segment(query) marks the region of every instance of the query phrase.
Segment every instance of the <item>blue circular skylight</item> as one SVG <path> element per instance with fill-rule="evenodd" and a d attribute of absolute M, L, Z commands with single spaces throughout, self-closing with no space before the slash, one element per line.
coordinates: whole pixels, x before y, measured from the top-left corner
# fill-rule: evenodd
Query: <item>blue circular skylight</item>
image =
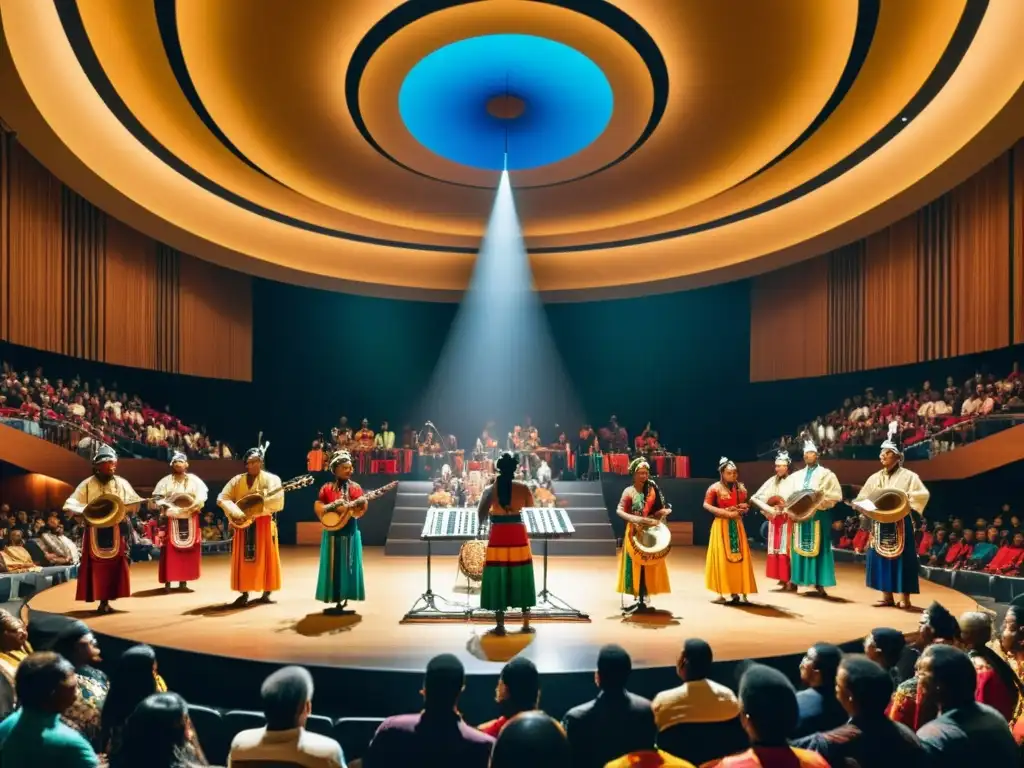
<path fill-rule="evenodd" d="M 507 170 L 523 170 L 555 163 L 573 155 L 590 145 L 606 129 L 613 112 L 613 91 L 603 72 L 591 59 L 565 44 L 532 35 L 502 34 L 471 38 L 448 44 L 420 60 L 405 77 L 399 93 L 399 111 L 408 130 L 425 147 L 450 161 L 477 168 L 500 171 L 504 168 L 507 138 Z"/>

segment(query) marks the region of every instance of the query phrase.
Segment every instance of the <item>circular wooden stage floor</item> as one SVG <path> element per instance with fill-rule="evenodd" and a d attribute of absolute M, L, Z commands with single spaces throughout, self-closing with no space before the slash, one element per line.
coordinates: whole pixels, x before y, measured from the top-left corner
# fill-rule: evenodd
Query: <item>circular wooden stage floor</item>
<path fill-rule="evenodd" d="M 891 626 L 907 633 L 916 632 L 919 616 L 914 612 L 872 607 L 879 594 L 865 588 L 863 566 L 837 563 L 838 584 L 829 599 L 766 590 L 753 597 L 749 608 L 714 605 L 703 584 L 705 549 L 683 546 L 671 552 L 669 566 L 673 593 L 655 598 L 659 613 L 644 621 L 621 618 L 619 594 L 614 593 L 617 561 L 610 557 L 563 557 L 550 560 L 549 587 L 561 599 L 589 614 L 592 622 L 539 622 L 534 636 L 483 637 L 488 626 L 468 623 L 400 624 L 402 617 L 425 588 L 425 562 L 423 558 L 385 557 L 381 547 L 364 552 L 368 601 L 357 605 L 357 616 L 323 617 L 323 605 L 314 599 L 319 548 L 301 547 L 283 549 L 283 587 L 273 604 L 226 610 L 224 605 L 236 596 L 229 590 L 229 556 L 204 558 L 202 579 L 189 592 L 164 594 L 157 584 L 157 563 L 145 563 L 132 566 L 133 597 L 115 602 L 116 613 L 98 617 L 75 600 L 74 581 L 37 594 L 30 602 L 31 610 L 83 618 L 100 634 L 186 651 L 260 661 L 346 668 L 421 672 L 432 655 L 448 651 L 461 657 L 468 672 L 495 674 L 501 663 L 520 653 L 532 659 L 543 673 L 593 671 L 599 647 L 616 642 L 630 650 L 635 668 L 672 667 L 685 637 L 700 636 L 712 645 L 717 662 L 798 654 L 817 641 L 844 643 L 863 637 L 872 627 Z M 467 597 L 454 557 L 436 557 L 433 562 L 433 591 L 458 602 L 479 601 L 475 595 Z M 919 606 L 939 599 L 954 615 L 976 608 L 975 602 L 953 590 L 922 580 Z M 755 552 L 755 573 L 764 574 L 764 556 Z M 775 585 L 759 576 L 759 588 L 769 590 Z M 541 560 L 535 559 L 538 589 L 541 583 Z"/>

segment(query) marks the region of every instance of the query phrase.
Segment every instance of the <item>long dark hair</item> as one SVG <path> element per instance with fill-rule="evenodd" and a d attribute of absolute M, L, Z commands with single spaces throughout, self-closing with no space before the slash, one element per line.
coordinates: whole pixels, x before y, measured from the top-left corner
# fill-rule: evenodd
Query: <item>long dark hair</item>
<path fill-rule="evenodd" d="M 109 743 L 115 734 L 126 722 L 137 706 L 150 695 L 157 693 L 157 686 L 154 669 L 156 658 L 154 650 L 150 646 L 140 644 L 130 648 L 121 655 L 110 676 L 110 688 L 102 709 L 100 742 L 104 748 L 109 747 L 116 750 L 119 745 Z"/>
<path fill-rule="evenodd" d="M 139 703 L 125 722 L 121 747 L 111 758 L 110 768 L 133 768 L 144 765 L 154 768 L 183 768 L 194 764 L 187 748 L 188 709 L 186 703 L 179 695 L 172 693 L 152 694 Z"/>
<path fill-rule="evenodd" d="M 503 507 L 507 508 L 511 505 L 512 499 L 512 488 L 514 476 L 519 463 L 517 457 L 513 454 L 505 451 L 499 458 L 496 465 L 498 473 L 495 483 L 499 504 Z"/>

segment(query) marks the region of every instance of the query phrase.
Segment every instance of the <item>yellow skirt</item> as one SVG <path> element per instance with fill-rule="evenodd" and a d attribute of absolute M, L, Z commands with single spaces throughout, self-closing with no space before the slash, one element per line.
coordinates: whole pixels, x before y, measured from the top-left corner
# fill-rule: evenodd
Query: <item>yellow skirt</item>
<path fill-rule="evenodd" d="M 643 571 L 645 589 L 647 595 L 666 594 L 671 593 L 666 557 L 645 566 L 642 566 L 631 558 L 624 545 L 620 554 L 617 585 L 617 592 L 621 594 L 629 594 L 635 597 L 639 595 L 640 576 Z M 627 524 L 627 530 L 626 534 L 628 537 L 631 524 Z"/>
<path fill-rule="evenodd" d="M 252 525 L 244 530 L 236 530 L 233 537 L 232 552 L 231 589 L 238 592 L 263 591 L 279 591 L 281 587 L 281 565 L 276 524 L 270 516 L 262 516 L 255 519 Z"/>
<path fill-rule="evenodd" d="M 731 594 L 744 595 L 757 593 L 757 588 L 748 544 L 742 520 L 735 520 L 734 542 L 730 542 L 729 520 L 717 517 L 712 524 L 707 554 L 705 577 L 706 588 L 721 595 Z"/>

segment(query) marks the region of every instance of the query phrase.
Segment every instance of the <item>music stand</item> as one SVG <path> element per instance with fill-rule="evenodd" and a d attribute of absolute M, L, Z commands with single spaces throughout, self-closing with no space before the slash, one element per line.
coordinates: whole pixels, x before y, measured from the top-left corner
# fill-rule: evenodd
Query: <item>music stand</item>
<path fill-rule="evenodd" d="M 589 621 L 589 615 L 575 608 L 549 590 L 547 585 L 548 573 L 549 537 L 544 537 L 543 542 L 543 565 L 542 588 L 537 597 L 538 602 L 534 609 L 541 615 L 554 618 L 570 618 Z"/>
<path fill-rule="evenodd" d="M 427 580 L 426 589 L 406 613 L 400 623 L 425 619 L 449 619 L 458 617 L 469 618 L 471 614 L 470 605 L 457 603 L 437 594 L 432 591 L 432 559 L 431 540 L 427 538 Z M 460 610 L 447 610 L 438 606 L 438 602 L 454 606 L 460 606 Z"/>

